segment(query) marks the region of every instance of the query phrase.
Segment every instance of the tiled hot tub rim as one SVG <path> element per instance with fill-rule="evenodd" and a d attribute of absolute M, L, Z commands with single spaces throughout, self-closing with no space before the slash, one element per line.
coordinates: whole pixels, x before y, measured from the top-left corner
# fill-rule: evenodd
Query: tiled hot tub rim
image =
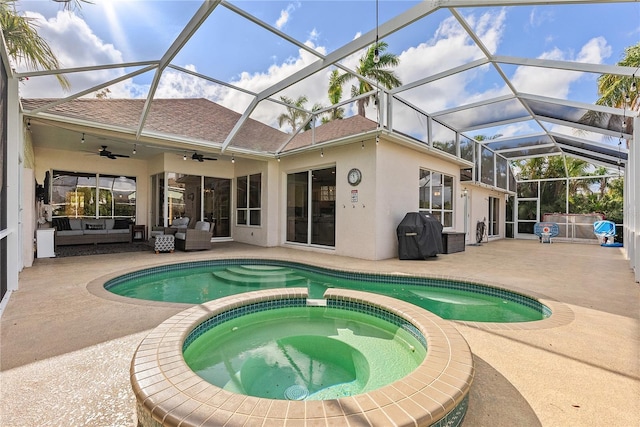
<path fill-rule="evenodd" d="M 208 383 L 195 374 L 186 364 L 182 355 L 183 343 L 192 330 L 207 319 L 232 307 L 238 307 L 256 302 L 278 299 L 307 298 L 307 288 L 287 288 L 252 292 L 216 300 L 190 308 L 165 321 L 148 335 L 139 346 L 131 363 L 131 381 L 137 401 L 140 425 L 149 426 L 175 426 L 218 425 L 223 419 L 226 425 L 243 425 L 246 421 L 282 422 L 286 419 L 306 419 L 318 421 L 324 418 L 329 425 L 347 425 L 349 419 L 366 419 L 370 425 L 388 425 L 391 417 L 397 425 L 440 426 L 443 420 L 460 424 L 466 409 L 468 392 L 474 375 L 473 361 L 468 345 L 451 322 L 446 321 L 427 311 L 405 302 L 377 294 L 341 289 L 329 289 L 325 294 L 325 299 L 350 301 L 382 308 L 405 319 L 417 328 L 426 339 L 428 350 L 424 362 L 407 377 L 368 393 L 330 401 L 283 401 L 256 398 L 228 392 Z M 321 402 L 322 412 L 318 409 Z"/>

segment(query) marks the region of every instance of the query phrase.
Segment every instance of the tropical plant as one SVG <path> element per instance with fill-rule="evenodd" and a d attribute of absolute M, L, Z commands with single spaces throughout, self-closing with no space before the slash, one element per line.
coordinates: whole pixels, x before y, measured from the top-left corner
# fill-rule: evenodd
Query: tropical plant
<path fill-rule="evenodd" d="M 379 85 L 389 89 L 401 86 L 402 82 L 391 68 L 399 65 L 399 59 L 397 55 L 390 53 L 384 53 L 389 45 L 385 42 L 377 42 L 369 47 L 363 56 L 359 59 L 359 63 L 355 70 L 355 74 L 350 73 L 346 73 L 339 75 L 330 83 L 329 92 L 330 95 L 349 82 L 355 79 L 358 81 L 358 85 L 352 85 L 351 92 L 351 96 L 355 97 L 372 91 L 376 88 L 368 81 L 374 81 Z M 376 95 L 372 95 L 358 100 L 358 114 L 365 117 L 365 108 Z M 374 59 L 376 49 L 379 54 L 377 63 Z"/>
<path fill-rule="evenodd" d="M 568 192 L 569 213 L 589 213 L 596 212 L 601 213 L 608 219 L 618 223 L 623 223 L 623 178 L 619 177 L 614 178 L 608 177 L 610 173 L 608 169 L 602 167 L 593 169 L 589 163 L 582 160 L 568 157 L 564 161 L 562 156 L 553 156 L 549 158 L 541 157 L 524 160 L 517 163 L 520 180 L 545 180 L 537 182 L 518 182 L 518 197 L 538 197 L 537 185 L 540 185 L 540 213 L 565 212 Z M 519 211 L 521 219 L 529 213 Z M 534 208 L 533 204 L 525 205 L 524 209 Z M 575 178 L 582 177 L 582 179 L 573 179 L 563 180 L 564 177 Z M 558 178 L 558 180 L 548 180 L 546 179 Z"/>
<path fill-rule="evenodd" d="M 302 124 L 306 122 L 304 130 L 309 130 L 314 125 L 313 120 L 307 121 L 309 114 L 305 109 L 305 105 L 308 101 L 307 95 L 301 95 L 295 100 L 286 96 L 281 96 L 280 100 L 286 104 L 286 113 L 283 113 L 278 116 L 278 126 L 281 127 L 286 124 L 292 127 L 292 132 L 299 128 Z M 324 106 L 315 103 L 310 111 L 315 112 L 321 110 Z"/>
<path fill-rule="evenodd" d="M 9 56 L 19 64 L 24 64 L 27 68 L 34 69 L 55 70 L 61 68 L 58 60 L 48 44 L 37 32 L 37 24 L 34 19 L 20 15 L 16 9 L 17 0 L 0 0 L 0 24 Z M 53 0 L 63 4 L 64 8 L 68 10 L 81 7 L 81 3 L 91 3 L 86 0 Z M 55 76 L 65 90 L 70 88 L 70 83 L 64 75 L 59 74 Z"/>
<path fill-rule="evenodd" d="M 308 100 L 307 95 L 301 95 L 295 100 L 286 96 L 281 96 L 279 100 L 286 104 L 286 113 L 283 113 L 278 116 L 278 126 L 281 127 L 285 124 L 290 125 L 294 132 L 307 118 L 307 114 L 304 110 L 304 104 L 306 104 Z"/>
<path fill-rule="evenodd" d="M 343 91 L 342 86 L 336 83 L 336 82 L 340 76 L 338 69 L 334 69 L 330 75 L 329 84 L 328 97 L 331 105 L 335 105 L 341 101 Z M 337 107 L 330 110 L 327 115 L 322 118 L 322 123 L 326 123 L 330 121 L 342 119 L 344 118 L 344 108 L 340 107 Z"/>
<path fill-rule="evenodd" d="M 597 81 L 599 98 L 596 102 L 596 105 L 606 106 L 625 109 L 631 111 L 636 111 L 640 110 L 640 100 L 638 96 L 638 90 L 633 91 L 631 86 L 638 84 L 634 79 L 640 77 L 632 76 L 632 77 L 608 74 L 602 74 Z M 584 124 L 606 126 L 609 128 L 613 128 L 621 126 L 626 133 L 632 133 L 633 125 L 632 120 L 626 120 L 626 123 L 620 123 L 620 117 L 605 113 L 589 111 L 581 118 L 580 122 Z M 640 66 L 640 43 L 626 48 L 623 59 L 618 62 L 616 65 L 636 68 Z"/>

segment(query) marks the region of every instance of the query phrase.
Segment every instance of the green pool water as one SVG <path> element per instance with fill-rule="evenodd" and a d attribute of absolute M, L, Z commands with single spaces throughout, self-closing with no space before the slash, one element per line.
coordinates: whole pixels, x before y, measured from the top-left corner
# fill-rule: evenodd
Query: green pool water
<path fill-rule="evenodd" d="M 232 392 L 264 398 L 286 400 L 327 400 L 369 392 L 402 378 L 414 370 L 424 359 L 426 351 L 413 335 L 392 323 L 371 315 L 353 311 L 326 307 L 294 307 L 269 310 L 242 316 L 213 327 L 195 339 L 184 351 L 185 361 L 200 377 L 217 386 Z"/>
<path fill-rule="evenodd" d="M 290 266 L 272 265 L 254 265 L 247 263 L 236 265 L 199 266 L 198 265 L 161 272 L 156 272 L 125 280 L 119 280 L 113 285 L 108 283 L 104 286 L 111 292 L 124 296 L 148 300 L 187 303 L 196 304 L 227 296 L 250 291 L 273 288 L 292 287 L 308 287 L 310 298 L 321 298 L 327 288 L 345 288 L 378 293 L 406 301 L 428 310 L 446 319 L 483 322 L 522 322 L 540 320 L 544 318 L 542 310 L 519 302 L 523 298 L 505 296 L 506 291 L 497 296 L 475 291 L 454 289 L 446 282 L 436 285 L 411 284 L 410 278 L 389 277 L 388 281 L 369 281 L 340 277 Z"/>

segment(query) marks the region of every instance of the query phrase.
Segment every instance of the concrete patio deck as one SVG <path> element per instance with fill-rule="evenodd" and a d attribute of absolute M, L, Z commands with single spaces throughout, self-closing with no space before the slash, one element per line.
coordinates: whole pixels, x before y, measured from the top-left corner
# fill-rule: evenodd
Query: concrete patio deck
<path fill-rule="evenodd" d="M 540 244 L 536 241 L 501 240 L 478 246 L 468 246 L 465 251 L 424 261 L 402 261 L 395 259 L 374 262 L 290 248 L 261 248 L 235 243 L 215 244 L 211 251 L 167 254 L 144 252 L 36 260 L 34 266 L 21 272 L 19 290 L 13 293 L 0 321 L 0 425 L 4 427 L 47 426 L 136 426 L 135 402 L 129 379 L 129 365 L 135 349 L 150 330 L 185 307 L 125 303 L 102 298 L 88 291 L 87 284 L 98 278 L 129 269 L 182 261 L 232 257 L 258 257 L 284 259 L 348 270 L 458 277 L 514 289 L 552 300 L 573 315 L 561 323 L 535 322 L 522 329 L 507 324 L 494 326 L 454 323 L 473 351 L 476 373 L 464 427 L 537 426 L 635 426 L 640 418 L 640 289 L 619 249 L 568 243 Z"/>

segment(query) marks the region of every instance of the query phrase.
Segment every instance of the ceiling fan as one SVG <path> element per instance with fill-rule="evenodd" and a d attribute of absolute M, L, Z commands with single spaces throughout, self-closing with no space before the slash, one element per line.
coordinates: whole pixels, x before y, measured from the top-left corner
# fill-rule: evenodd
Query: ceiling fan
<path fill-rule="evenodd" d="M 127 158 L 131 157 L 129 155 L 119 154 L 112 153 L 111 151 L 107 150 L 107 146 L 103 145 L 99 150 L 99 155 L 102 157 L 106 157 L 113 160 L 117 159 L 118 157 L 123 158 Z"/>
<path fill-rule="evenodd" d="M 194 153 L 191 158 L 193 159 L 191 160 L 202 162 L 205 160 L 210 160 L 215 161 L 218 159 L 216 158 L 210 157 L 206 157 L 202 154 L 197 154 L 199 153 L 195 152 Z"/>

